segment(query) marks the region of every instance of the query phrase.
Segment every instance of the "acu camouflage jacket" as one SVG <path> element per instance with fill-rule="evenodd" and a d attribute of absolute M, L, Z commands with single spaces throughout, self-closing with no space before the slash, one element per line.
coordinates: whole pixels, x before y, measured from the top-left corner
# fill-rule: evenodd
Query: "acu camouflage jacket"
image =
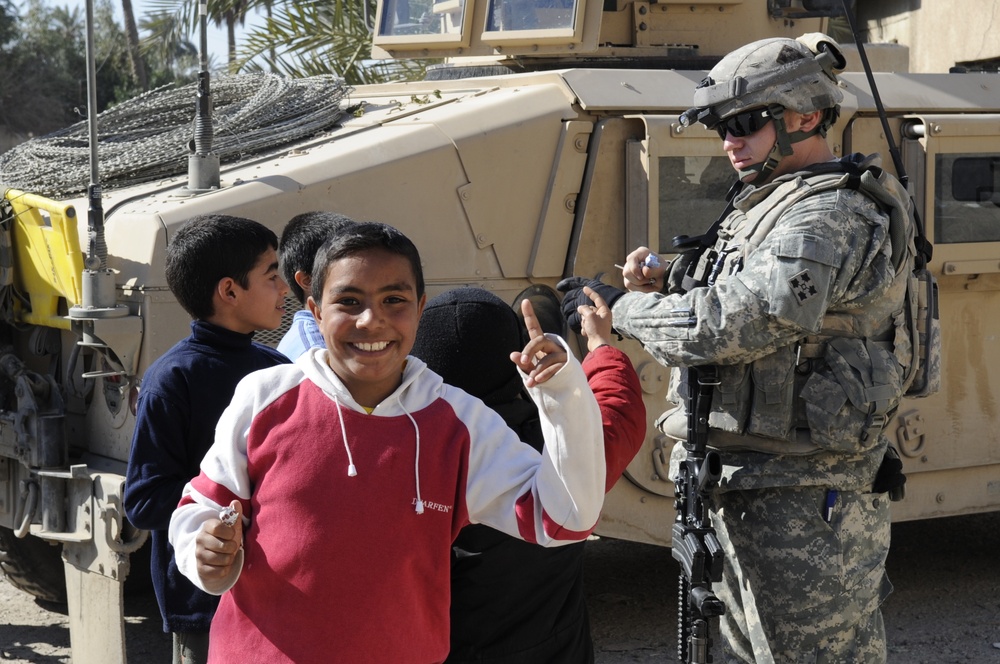
<path fill-rule="evenodd" d="M 702 261 L 718 261 L 715 284 L 672 295 L 627 293 L 613 305 L 613 325 L 620 333 L 638 340 L 660 363 L 670 366 L 717 364 L 721 381 L 712 398 L 709 444 L 720 449 L 726 466 L 720 490 L 799 485 L 831 485 L 846 489 L 869 488 L 887 444 L 880 431 L 902 397 L 905 368 L 913 360 L 904 312 L 907 279 L 914 267 L 913 225 L 891 223 L 887 207 L 859 190 L 848 188 L 844 172 L 813 174 L 806 172 L 783 176 L 760 188 L 751 187 L 738 194 L 733 212 L 721 223 L 714 251 L 703 254 Z M 687 428 L 682 406 L 666 412 L 657 424 L 670 437 L 684 440 Z M 905 210 L 909 204 L 901 185 L 880 192 Z M 847 157 L 855 167 L 877 164 L 877 158 Z"/>

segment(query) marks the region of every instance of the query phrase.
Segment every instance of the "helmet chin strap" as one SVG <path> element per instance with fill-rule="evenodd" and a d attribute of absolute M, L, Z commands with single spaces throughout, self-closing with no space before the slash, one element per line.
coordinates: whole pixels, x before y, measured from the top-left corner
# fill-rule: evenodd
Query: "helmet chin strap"
<path fill-rule="evenodd" d="M 810 131 L 797 131 L 789 133 L 786 128 L 783 117 L 785 108 L 779 106 L 772 106 L 768 108 L 772 117 L 776 135 L 776 141 L 764 160 L 736 172 L 740 180 L 754 174 L 758 175 L 749 183 L 759 186 L 767 183 L 778 166 L 783 157 L 793 154 L 792 145 L 820 132 L 822 123 Z"/>
<path fill-rule="evenodd" d="M 737 170 L 738 179 L 742 181 L 750 175 L 758 175 L 748 184 L 753 184 L 759 186 L 766 183 L 778 165 L 782 157 L 779 150 L 779 145 L 776 141 L 767 157 L 762 161 L 749 166 L 749 167 Z"/>

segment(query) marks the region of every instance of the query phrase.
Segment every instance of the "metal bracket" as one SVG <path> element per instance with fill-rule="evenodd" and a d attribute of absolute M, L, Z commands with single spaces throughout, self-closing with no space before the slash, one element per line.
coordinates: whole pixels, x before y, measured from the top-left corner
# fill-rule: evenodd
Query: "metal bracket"
<path fill-rule="evenodd" d="M 122 500 L 125 479 L 122 475 L 98 472 L 82 464 L 72 466 L 69 472 L 40 472 L 39 476 L 67 479 L 67 532 L 48 532 L 39 525 L 32 525 L 31 533 L 39 538 L 64 543 L 63 556 L 65 561 L 83 570 L 96 573 L 123 581 L 128 572 L 129 555 L 140 548 L 148 536 L 148 532 L 131 527 L 124 515 Z"/>
<path fill-rule="evenodd" d="M 923 417 L 917 409 L 913 409 L 897 415 L 896 443 L 900 454 L 911 459 L 920 455 L 924 447 L 925 441 L 925 422 Z"/>

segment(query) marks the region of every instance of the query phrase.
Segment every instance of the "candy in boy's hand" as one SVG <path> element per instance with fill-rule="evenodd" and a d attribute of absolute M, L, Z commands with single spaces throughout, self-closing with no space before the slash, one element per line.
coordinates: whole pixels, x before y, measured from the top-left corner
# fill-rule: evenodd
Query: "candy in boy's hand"
<path fill-rule="evenodd" d="M 220 520 L 227 526 L 234 526 L 239 516 L 237 511 L 231 506 L 227 506 L 220 511 L 219 516 Z"/>

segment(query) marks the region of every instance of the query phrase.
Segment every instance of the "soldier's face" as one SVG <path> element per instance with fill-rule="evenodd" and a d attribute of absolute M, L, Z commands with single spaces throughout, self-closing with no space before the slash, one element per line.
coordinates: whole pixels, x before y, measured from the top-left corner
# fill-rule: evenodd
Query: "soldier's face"
<path fill-rule="evenodd" d="M 758 130 L 745 136 L 734 136 L 732 132 L 727 132 L 723 140 L 723 146 L 730 160 L 731 164 L 736 171 L 746 170 L 757 164 L 765 161 L 776 141 L 776 132 L 773 122 L 768 122 Z M 743 182 L 752 182 L 758 177 L 759 173 L 751 173 L 743 178 Z"/>
<path fill-rule="evenodd" d="M 745 171 L 765 161 L 774 147 L 777 139 L 777 131 L 772 120 L 762 125 L 759 117 L 756 122 L 729 122 L 725 129 L 719 128 L 720 136 L 724 130 L 723 146 L 736 172 Z M 769 176 L 769 181 L 783 174 L 793 172 L 809 164 L 822 162 L 832 158 L 825 139 L 818 133 L 792 144 L 792 154 L 783 156 Z M 823 112 L 817 111 L 806 114 L 786 109 L 783 117 L 786 133 L 811 132 L 823 118 Z M 741 179 L 759 186 L 766 183 L 757 172 L 750 172 Z M 728 128 L 735 127 L 736 131 L 732 131 Z"/>

